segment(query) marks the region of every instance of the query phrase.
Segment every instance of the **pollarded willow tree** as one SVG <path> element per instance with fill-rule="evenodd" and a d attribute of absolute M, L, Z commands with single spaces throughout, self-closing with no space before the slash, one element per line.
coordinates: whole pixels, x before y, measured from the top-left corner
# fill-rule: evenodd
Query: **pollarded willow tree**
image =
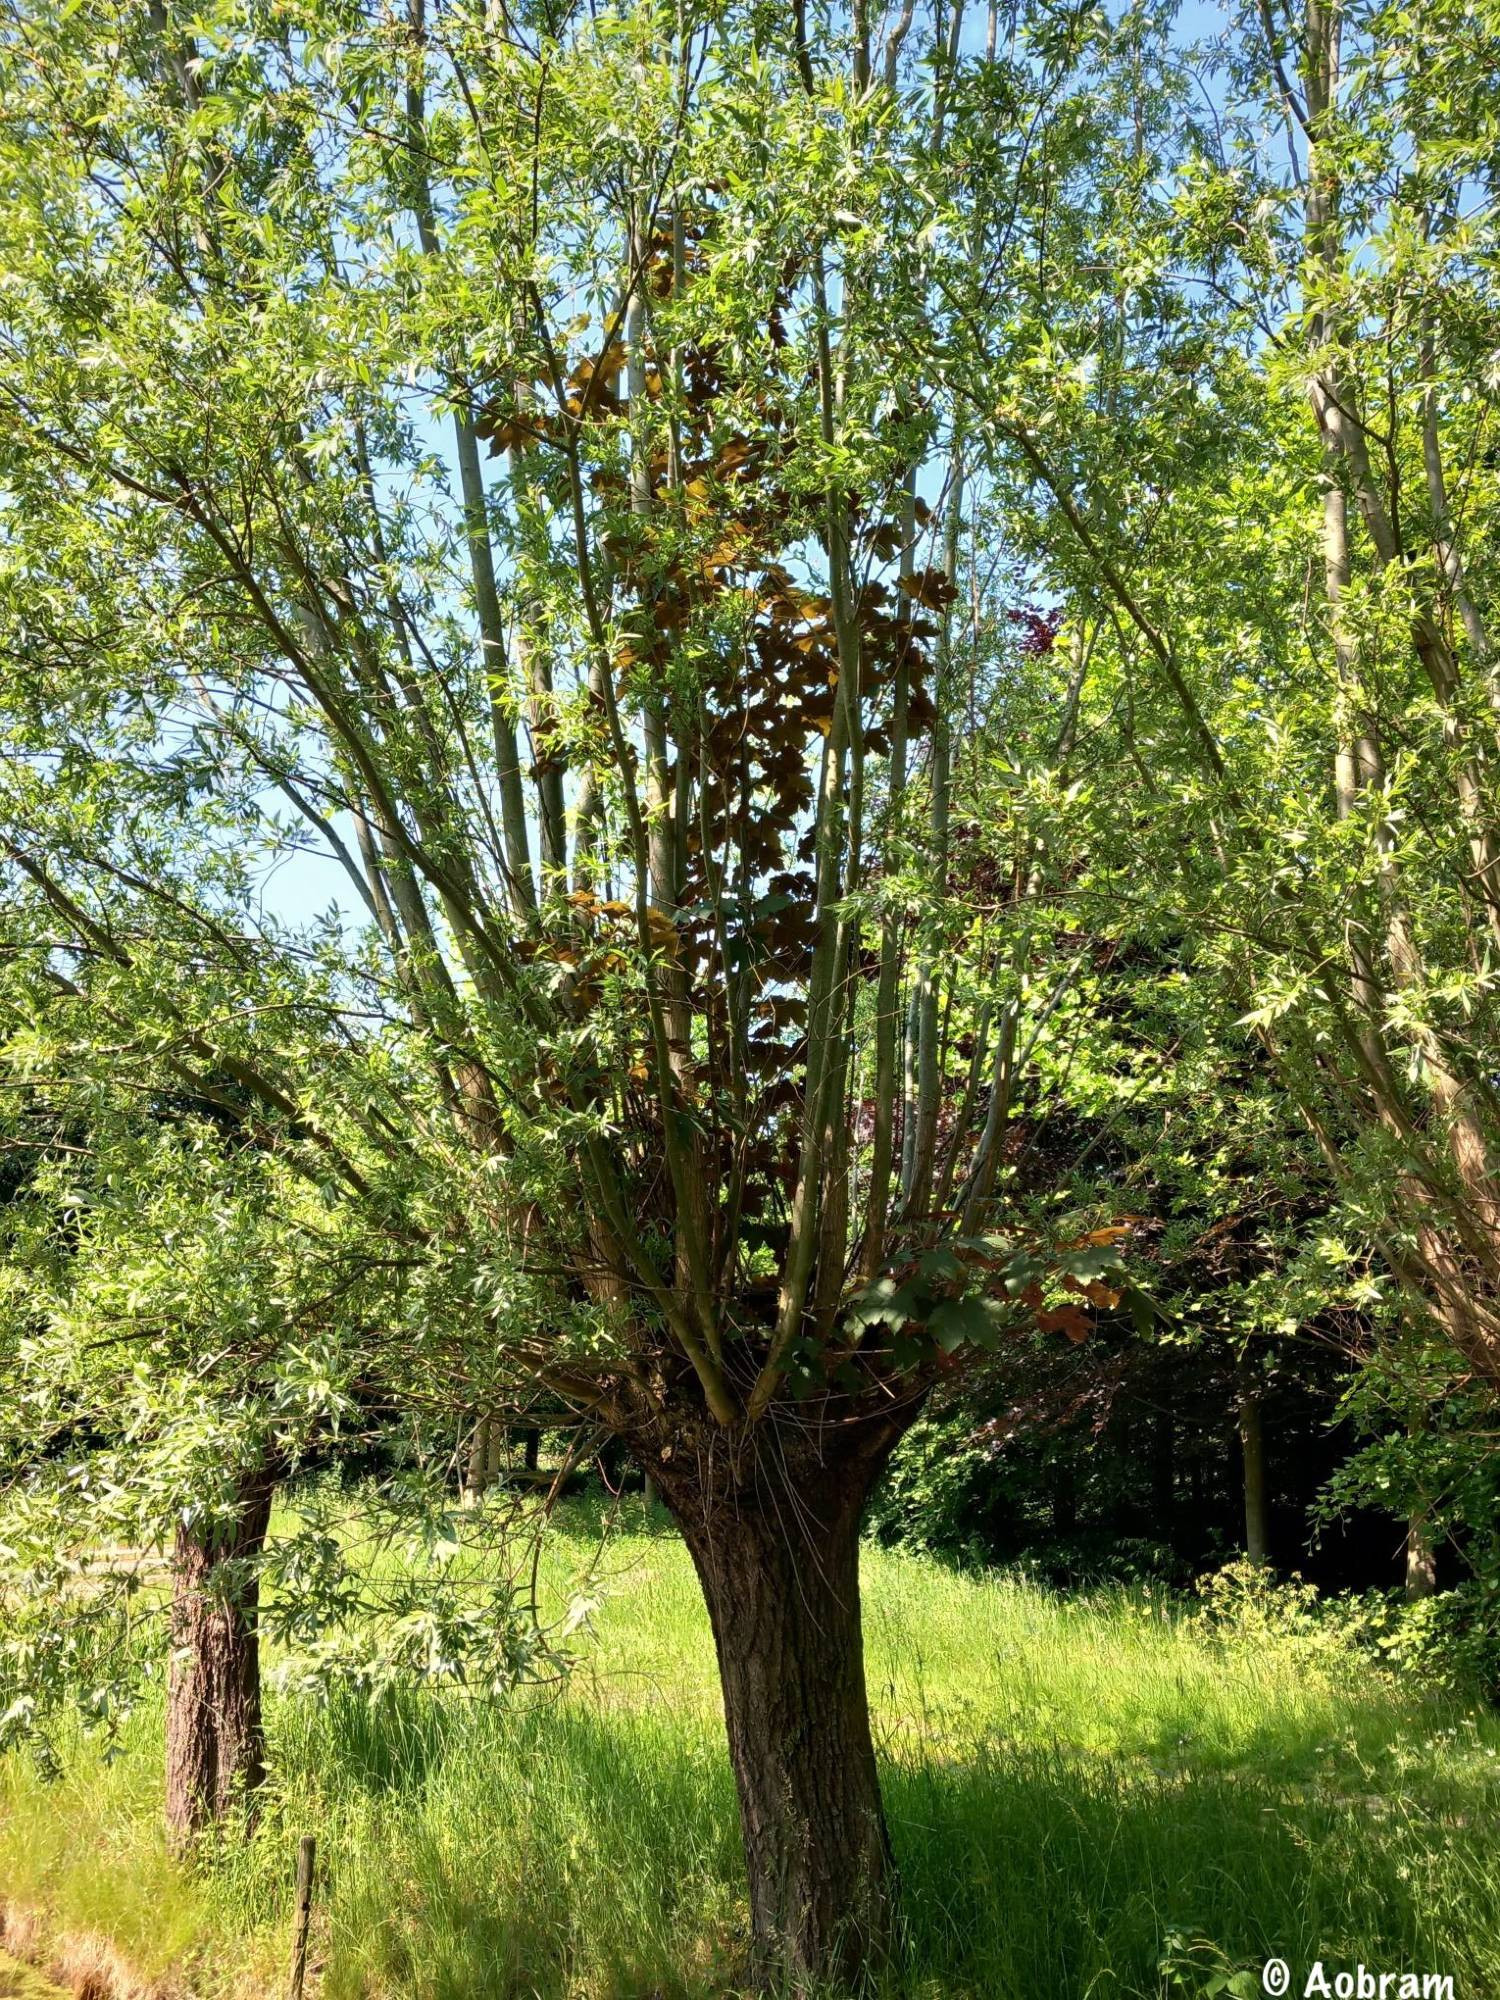
<path fill-rule="evenodd" d="M 226 1075 L 256 1142 L 369 1228 L 462 1271 L 443 1291 L 455 1373 L 477 1424 L 541 1386 L 614 1432 L 654 1478 L 692 1550 L 716 1637 L 760 1968 L 800 1981 L 853 1971 L 894 1944 L 893 1882 L 863 1681 L 856 1548 L 863 1499 L 938 1372 L 1021 1316 L 1076 1334 L 1085 1302 L 1111 1306 L 1112 1227 L 997 1213 L 996 1187 L 1019 1077 L 1047 1022 L 1027 920 L 1049 866 L 1029 834 L 999 869 L 962 819 L 963 730 L 985 675 L 1005 670 L 985 569 L 968 543 L 969 429 L 926 356 L 956 271 L 1000 266 L 1069 38 L 1046 21 L 1033 43 L 951 6 L 924 24 L 750 10 L 574 12 L 453 4 L 395 12 L 233 0 L 182 20 L 170 8 L 25 8 L 5 24 L 3 402 L 6 879 L 25 945 L 23 1000 L 43 1022 L 205 1091 Z M 343 882 L 348 904 L 316 934 L 267 919 L 254 856 L 273 828 L 303 882 Z M 242 870 L 220 894 L 175 860 L 187 826 Z M 1069 752 L 1080 667 L 1050 654 L 1055 755 Z"/>

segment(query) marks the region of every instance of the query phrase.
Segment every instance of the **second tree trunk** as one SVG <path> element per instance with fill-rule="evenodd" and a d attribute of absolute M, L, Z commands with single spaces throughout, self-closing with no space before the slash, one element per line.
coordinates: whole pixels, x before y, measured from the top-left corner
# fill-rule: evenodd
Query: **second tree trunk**
<path fill-rule="evenodd" d="M 177 1529 L 172 1560 L 171 1653 L 167 1696 L 166 1817 L 170 1839 L 180 1849 L 239 1805 L 247 1805 L 265 1775 L 259 1662 L 257 1564 L 268 1528 L 274 1484 L 270 1473 L 257 1471 L 241 1481 L 232 1516 L 199 1526 L 182 1523 Z"/>

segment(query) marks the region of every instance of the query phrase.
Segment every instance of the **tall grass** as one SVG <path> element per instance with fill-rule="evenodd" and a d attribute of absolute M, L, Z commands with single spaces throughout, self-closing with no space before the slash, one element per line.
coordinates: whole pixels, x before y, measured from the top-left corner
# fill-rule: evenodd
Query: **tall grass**
<path fill-rule="evenodd" d="M 889 1987 L 926 2000 L 1203 1994 L 1213 1977 L 1266 1959 L 1448 1971 L 1459 1994 L 1500 1993 L 1500 1861 L 1492 1835 L 1500 1794 L 1500 1721 L 1477 1708 L 1408 1691 L 1346 1647 L 1265 1625 L 1214 1634 L 1169 1602 L 1123 1591 L 1066 1600 L 1015 1578 L 960 1578 L 926 1560 L 873 1550 L 865 1558 L 868 1661 L 893 1839 L 905 1881 L 909 1961 Z M 276 1779 L 258 1834 L 193 1876 L 168 1865 L 156 1831 L 161 1719 L 142 1712 L 109 1769 L 87 1757 L 54 1786 L 13 1765 L 0 1792 L 0 1891 L 48 1903 L 60 1922 L 109 1930 L 149 1973 L 181 1972 L 203 1994 L 256 1989 L 282 1964 L 295 1834 L 316 1831 L 325 1860 L 319 1943 L 326 2000 L 702 2000 L 734 1991 L 744 1938 L 744 1883 L 707 1626 L 681 1544 L 635 1517 L 610 1546 L 579 1673 L 565 1689 L 494 1704 L 418 1695 L 383 1702 L 278 1700 L 270 1714 Z M 547 1586 L 561 1600 L 593 1552 L 595 1523 L 578 1509 L 551 1540 Z"/>

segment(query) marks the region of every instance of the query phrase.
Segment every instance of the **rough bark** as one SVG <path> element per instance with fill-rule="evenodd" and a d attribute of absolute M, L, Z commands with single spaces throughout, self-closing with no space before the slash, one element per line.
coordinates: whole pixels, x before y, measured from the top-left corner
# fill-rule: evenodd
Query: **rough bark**
<path fill-rule="evenodd" d="M 169 1838 L 180 1850 L 239 1806 L 249 1806 L 265 1772 L 258 1639 L 258 1579 L 255 1564 L 266 1537 L 274 1488 L 273 1474 L 261 1468 L 242 1478 L 231 1518 L 206 1524 L 179 1523 L 172 1557 L 171 1660 L 168 1676 L 165 1809 Z"/>
<path fill-rule="evenodd" d="M 736 1445 L 721 1438 L 639 1454 L 682 1530 L 704 1591 L 719 1663 L 729 1752 L 737 1787 L 750 1893 L 753 1976 L 760 1984 L 797 1992 L 825 1983 L 856 1983 L 890 1955 L 897 1939 L 897 1885 L 877 1776 L 864 1671 L 858 1569 L 859 1525 L 867 1492 L 905 1423 L 852 1423 L 827 1430 L 772 1418 Z"/>

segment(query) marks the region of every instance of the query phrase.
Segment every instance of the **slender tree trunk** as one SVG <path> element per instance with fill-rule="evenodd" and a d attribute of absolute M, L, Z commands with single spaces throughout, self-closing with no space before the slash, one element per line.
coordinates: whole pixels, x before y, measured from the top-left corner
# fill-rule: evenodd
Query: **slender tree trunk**
<path fill-rule="evenodd" d="M 1176 1430 L 1171 1411 L 1163 1408 L 1154 1415 L 1151 1434 L 1151 1496 L 1153 1529 L 1165 1540 L 1170 1541 L 1176 1517 Z"/>
<path fill-rule="evenodd" d="M 1432 1596 L 1437 1589 L 1436 1566 L 1436 1549 L 1431 1536 L 1431 1508 L 1429 1496 L 1419 1494 L 1410 1510 L 1406 1543 L 1404 1595 L 1407 1602 L 1414 1603 Z M 1419 1413 L 1409 1421 L 1410 1434 L 1417 1437 L 1426 1427 L 1426 1414 Z"/>
<path fill-rule="evenodd" d="M 1436 1592 L 1436 1552 L 1429 1535 L 1426 1509 L 1420 1506 L 1412 1511 L 1408 1524 L 1404 1594 L 1407 1602 L 1412 1603 L 1431 1597 Z"/>
<path fill-rule="evenodd" d="M 1060 1539 L 1070 1538 L 1077 1530 L 1077 1491 L 1075 1467 L 1069 1462 L 1065 1461 L 1057 1467 L 1052 1484 L 1052 1527 L 1054 1535 Z"/>
<path fill-rule="evenodd" d="M 1241 1388 L 1237 1401 L 1237 1411 L 1243 1470 L 1246 1556 L 1252 1564 L 1267 1565 L 1270 1559 L 1268 1502 L 1261 1398 L 1252 1388 Z"/>
<path fill-rule="evenodd" d="M 170 1841 L 181 1850 L 239 1804 L 248 1804 L 265 1776 L 258 1640 L 258 1580 L 255 1562 L 265 1542 L 274 1489 L 271 1471 L 260 1468 L 242 1478 L 233 1519 L 203 1527 L 182 1522 L 177 1529 L 172 1561 L 171 1660 L 168 1677 L 165 1812 Z"/>
<path fill-rule="evenodd" d="M 770 1421 L 733 1447 L 719 1439 L 651 1465 L 651 1474 L 683 1531 L 704 1591 L 717 1650 L 730 1758 L 737 1787 L 749 1883 L 754 1977 L 763 1984 L 799 1992 L 824 1983 L 855 1983 L 892 1953 L 897 1933 L 897 1886 L 877 1776 L 864 1671 L 858 1569 L 859 1526 L 866 1495 L 903 1425 L 848 1425 L 820 1443 L 815 1429 Z M 729 1463 L 734 1449 L 753 1461 L 746 1467 Z"/>
<path fill-rule="evenodd" d="M 478 1506 L 500 1475 L 503 1431 L 499 1420 L 490 1414 L 476 1419 L 464 1472 L 461 1505 L 466 1508 Z"/>

